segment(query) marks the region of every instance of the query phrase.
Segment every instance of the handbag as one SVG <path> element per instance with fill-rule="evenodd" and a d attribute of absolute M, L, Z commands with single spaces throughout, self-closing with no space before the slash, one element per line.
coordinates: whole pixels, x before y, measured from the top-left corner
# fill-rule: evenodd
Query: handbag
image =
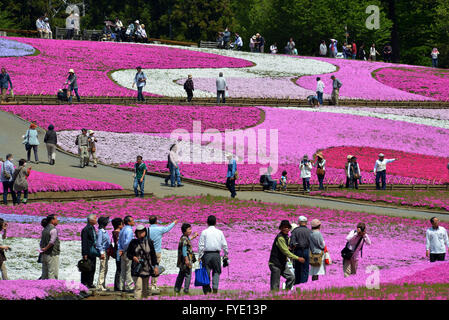
<path fill-rule="evenodd" d="M 360 237 L 359 241 L 358 241 L 356 246 L 355 246 L 354 250 L 350 250 L 348 244 L 349 246 L 349 242 L 346 243 L 346 245 L 341 252 L 341 255 L 344 260 L 350 260 L 358 247 L 363 239 L 363 237 Z"/>
<path fill-rule="evenodd" d="M 200 268 L 195 270 L 195 281 L 194 285 L 198 287 L 199 286 L 206 286 L 210 284 L 209 274 L 208 273 L 206 269 L 202 264 L 202 262 L 200 262 Z"/>
<path fill-rule="evenodd" d="M 79 271 L 82 272 L 89 272 L 91 271 L 93 266 L 92 265 L 91 261 L 88 259 L 86 260 L 82 259 L 78 262 L 77 266 Z"/>
<path fill-rule="evenodd" d="M 316 267 L 320 267 L 322 263 L 323 255 L 323 251 L 317 254 L 310 252 L 309 259 L 309 264 L 312 266 Z"/>
<path fill-rule="evenodd" d="M 11 176 L 8 172 L 7 173 L 5 169 L 6 165 L 5 166 L 6 160 L 4 163 L 3 161 L 2 169 L 4 178 L 8 180 L 8 182 L 11 177 Z"/>
<path fill-rule="evenodd" d="M 325 172 L 323 168 L 319 167 L 318 167 L 316 171 L 317 175 L 320 176 L 324 176 L 325 174 Z"/>
<path fill-rule="evenodd" d="M 25 147 L 26 151 L 30 151 L 31 149 L 31 145 L 29 143 L 29 129 L 27 132 L 26 140 L 24 141 L 25 143 Z"/>
<path fill-rule="evenodd" d="M 234 178 L 234 180 L 237 180 L 239 177 L 238 171 L 235 171 Z"/>

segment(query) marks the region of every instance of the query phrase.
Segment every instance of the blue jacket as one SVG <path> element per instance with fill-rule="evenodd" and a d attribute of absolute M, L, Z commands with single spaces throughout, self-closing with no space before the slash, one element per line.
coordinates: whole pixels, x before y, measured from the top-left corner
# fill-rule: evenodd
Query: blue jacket
<path fill-rule="evenodd" d="M 97 233 L 96 246 L 96 247 L 100 252 L 101 254 L 105 254 L 106 250 L 111 246 L 111 241 L 109 235 L 105 229 L 99 229 Z"/>
<path fill-rule="evenodd" d="M 235 173 L 237 169 L 236 160 L 234 159 L 232 159 L 228 164 L 227 176 L 225 177 L 230 178 L 234 177 Z"/>
<path fill-rule="evenodd" d="M 163 234 L 164 234 L 170 231 L 175 225 L 175 223 L 174 222 L 167 226 L 151 225 L 149 229 L 150 231 L 150 239 L 153 241 L 156 254 L 161 252 L 162 238 Z"/>
<path fill-rule="evenodd" d="M 38 145 L 40 144 L 38 138 L 38 134 L 37 130 L 33 129 L 28 129 L 25 135 L 25 141 L 29 143 L 27 144 L 34 145 Z"/>
<path fill-rule="evenodd" d="M 12 83 L 10 77 L 8 73 L 2 74 L 4 73 L 0 73 L 0 88 L 4 89 L 8 89 L 8 82 L 9 84 L 11 89 L 13 89 Z"/>
<path fill-rule="evenodd" d="M 126 252 L 127 249 L 129 244 L 133 238 L 133 234 L 132 227 L 128 225 L 126 225 L 120 232 L 118 242 L 118 251 L 120 251 L 121 250 Z"/>

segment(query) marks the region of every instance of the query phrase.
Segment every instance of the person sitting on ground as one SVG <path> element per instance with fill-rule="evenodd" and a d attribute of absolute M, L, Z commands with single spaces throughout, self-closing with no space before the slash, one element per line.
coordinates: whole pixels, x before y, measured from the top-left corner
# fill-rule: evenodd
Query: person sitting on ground
<path fill-rule="evenodd" d="M 309 95 L 307 98 L 308 104 L 314 107 L 318 107 L 319 106 L 319 102 L 318 97 L 313 95 Z"/>
<path fill-rule="evenodd" d="M 101 40 L 104 41 L 111 41 L 112 39 L 112 35 L 113 33 L 110 25 L 108 24 L 106 24 L 103 29 L 103 36 Z"/>
<path fill-rule="evenodd" d="M 271 174 L 272 170 L 273 170 L 271 166 L 270 165 L 267 169 L 267 172 L 263 175 L 261 177 L 260 181 L 263 186 L 263 190 L 271 190 L 275 191 L 276 190 L 277 182 L 275 179 L 272 179 Z"/>
<path fill-rule="evenodd" d="M 280 181 L 280 185 L 282 190 L 285 191 L 287 190 L 287 171 L 284 170 L 282 173 L 282 175 Z"/>

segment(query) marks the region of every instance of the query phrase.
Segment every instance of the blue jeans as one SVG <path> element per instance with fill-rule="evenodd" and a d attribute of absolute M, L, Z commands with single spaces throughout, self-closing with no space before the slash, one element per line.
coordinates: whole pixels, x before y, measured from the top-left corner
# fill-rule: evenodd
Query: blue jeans
<path fill-rule="evenodd" d="M 302 178 L 304 191 L 306 191 L 310 190 L 310 178 Z"/>
<path fill-rule="evenodd" d="M 73 90 L 77 98 L 77 101 L 80 102 L 80 97 L 78 93 L 78 88 L 75 88 L 69 87 L 70 96 L 68 100 L 69 103 L 73 102 L 72 101 L 73 93 L 72 95 Z"/>
<path fill-rule="evenodd" d="M 138 95 L 137 100 L 140 101 L 145 101 L 143 94 L 143 87 L 137 87 L 138 93 Z"/>
<path fill-rule="evenodd" d="M 178 186 L 182 184 L 181 183 L 179 167 L 177 168 L 175 168 L 170 162 L 169 164 L 170 176 L 171 186 L 174 187 L 175 185 L 175 181 L 176 181 Z"/>
<path fill-rule="evenodd" d="M 308 281 L 309 271 L 309 248 L 302 249 L 300 248 L 295 248 L 294 253 L 296 256 L 301 257 L 305 259 L 305 263 L 300 263 L 299 261 L 295 260 L 293 265 L 295 270 L 295 284 L 305 283 Z"/>
<path fill-rule="evenodd" d="M 226 182 L 226 186 L 231 193 L 231 197 L 234 198 L 236 196 L 235 185 L 235 179 L 230 180 L 232 179 L 229 177 Z"/>
<path fill-rule="evenodd" d="M 324 190 L 324 185 L 323 183 L 325 175 L 321 176 L 317 175 L 317 176 L 319 183 L 319 190 Z"/>
<path fill-rule="evenodd" d="M 382 190 L 386 190 L 386 170 L 382 170 L 384 171 L 376 172 L 376 189 L 379 190 L 381 189 L 380 186 L 379 180 L 381 179 L 382 183 Z"/>
<path fill-rule="evenodd" d="M 356 54 L 352 54 L 352 59 L 355 60 L 356 58 Z"/>
<path fill-rule="evenodd" d="M 144 196 L 144 190 L 145 178 L 144 176 L 142 182 L 141 183 L 139 178 L 139 180 L 136 178 L 138 177 L 134 178 L 134 183 L 133 185 L 136 198 L 137 197 L 139 197 L 138 186 L 140 189 L 140 197 L 143 198 Z"/>
<path fill-rule="evenodd" d="M 277 182 L 275 181 L 271 181 L 273 182 L 269 182 L 269 186 L 271 190 L 275 191 L 276 190 Z"/>
<path fill-rule="evenodd" d="M 438 59 L 433 59 L 432 57 L 432 66 L 436 68 L 438 68 Z"/>
<path fill-rule="evenodd" d="M 320 105 L 324 104 L 323 103 L 323 92 L 315 92 L 317 93 L 317 97 Z"/>

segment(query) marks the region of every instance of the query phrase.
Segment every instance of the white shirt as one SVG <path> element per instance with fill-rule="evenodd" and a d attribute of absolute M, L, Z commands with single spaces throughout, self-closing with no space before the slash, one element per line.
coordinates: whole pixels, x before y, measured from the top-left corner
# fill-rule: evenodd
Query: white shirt
<path fill-rule="evenodd" d="M 386 166 L 387 164 L 395 161 L 397 159 L 384 159 L 383 161 L 377 160 L 376 161 L 374 169 L 374 173 L 387 170 L 386 169 Z"/>
<path fill-rule="evenodd" d="M 238 46 L 242 47 L 243 45 L 243 41 L 241 37 L 239 36 L 236 40 L 235 42 L 237 46 Z"/>
<path fill-rule="evenodd" d="M 375 56 L 377 51 L 376 52 L 376 48 L 375 47 L 371 47 L 370 50 L 370 54 L 371 56 Z"/>
<path fill-rule="evenodd" d="M 439 226 L 437 230 L 432 227 L 426 230 L 426 250 L 430 250 L 430 253 L 435 254 L 441 254 L 446 253 L 446 249 L 449 245 L 449 241 L 447 232 L 445 228 L 441 226 Z"/>
<path fill-rule="evenodd" d="M 40 19 L 37 19 L 36 22 L 36 28 L 39 29 L 43 29 L 45 28 L 44 23 L 44 21 Z"/>
<path fill-rule="evenodd" d="M 324 159 L 323 158 L 321 162 L 318 162 L 318 159 L 317 159 L 314 165 L 315 166 L 320 165 L 323 170 L 325 170 L 325 168 L 326 160 Z"/>
<path fill-rule="evenodd" d="M 270 48 L 271 53 L 276 54 L 278 51 L 277 46 L 273 45 L 271 45 Z"/>
<path fill-rule="evenodd" d="M 319 92 L 324 93 L 324 91 L 325 85 L 323 81 L 319 80 L 317 83 L 317 87 L 316 91 Z"/>
<path fill-rule="evenodd" d="M 302 163 L 300 164 L 301 178 L 311 178 L 312 163 L 310 162 L 309 161 L 307 165 L 302 164 Z"/>
<path fill-rule="evenodd" d="M 203 256 L 205 251 L 219 251 L 223 250 L 225 255 L 229 254 L 228 253 L 228 248 L 226 240 L 222 231 L 215 228 L 215 226 L 210 226 L 201 233 L 198 245 L 199 259 Z"/>
<path fill-rule="evenodd" d="M 44 28 L 49 31 L 51 32 L 51 28 L 48 22 L 44 22 Z"/>
<path fill-rule="evenodd" d="M 325 56 L 327 53 L 327 46 L 325 44 L 321 44 L 320 47 L 320 55 L 321 55 Z"/>
<path fill-rule="evenodd" d="M 170 151 L 170 161 L 173 165 L 178 166 L 178 155 L 176 151 L 175 153 L 172 149 L 172 151 Z"/>
<path fill-rule="evenodd" d="M 347 172 L 347 176 L 350 177 L 351 168 L 353 164 L 351 163 L 349 163 Z M 357 173 L 360 177 L 361 173 L 360 171 L 360 167 L 357 162 L 357 172 L 354 173 Z"/>
<path fill-rule="evenodd" d="M 432 51 L 431 53 L 432 59 L 437 59 L 439 54 L 439 53 L 437 50 L 436 52 Z"/>
<path fill-rule="evenodd" d="M 348 241 L 348 248 L 353 251 L 361 237 L 357 235 L 357 231 L 356 230 L 352 230 L 345 239 Z M 360 243 L 353 255 L 353 259 L 356 260 L 358 259 L 358 253 L 361 250 L 363 242 L 367 243 L 367 245 L 371 245 L 371 241 L 367 234 L 365 234 L 364 239 Z"/>

